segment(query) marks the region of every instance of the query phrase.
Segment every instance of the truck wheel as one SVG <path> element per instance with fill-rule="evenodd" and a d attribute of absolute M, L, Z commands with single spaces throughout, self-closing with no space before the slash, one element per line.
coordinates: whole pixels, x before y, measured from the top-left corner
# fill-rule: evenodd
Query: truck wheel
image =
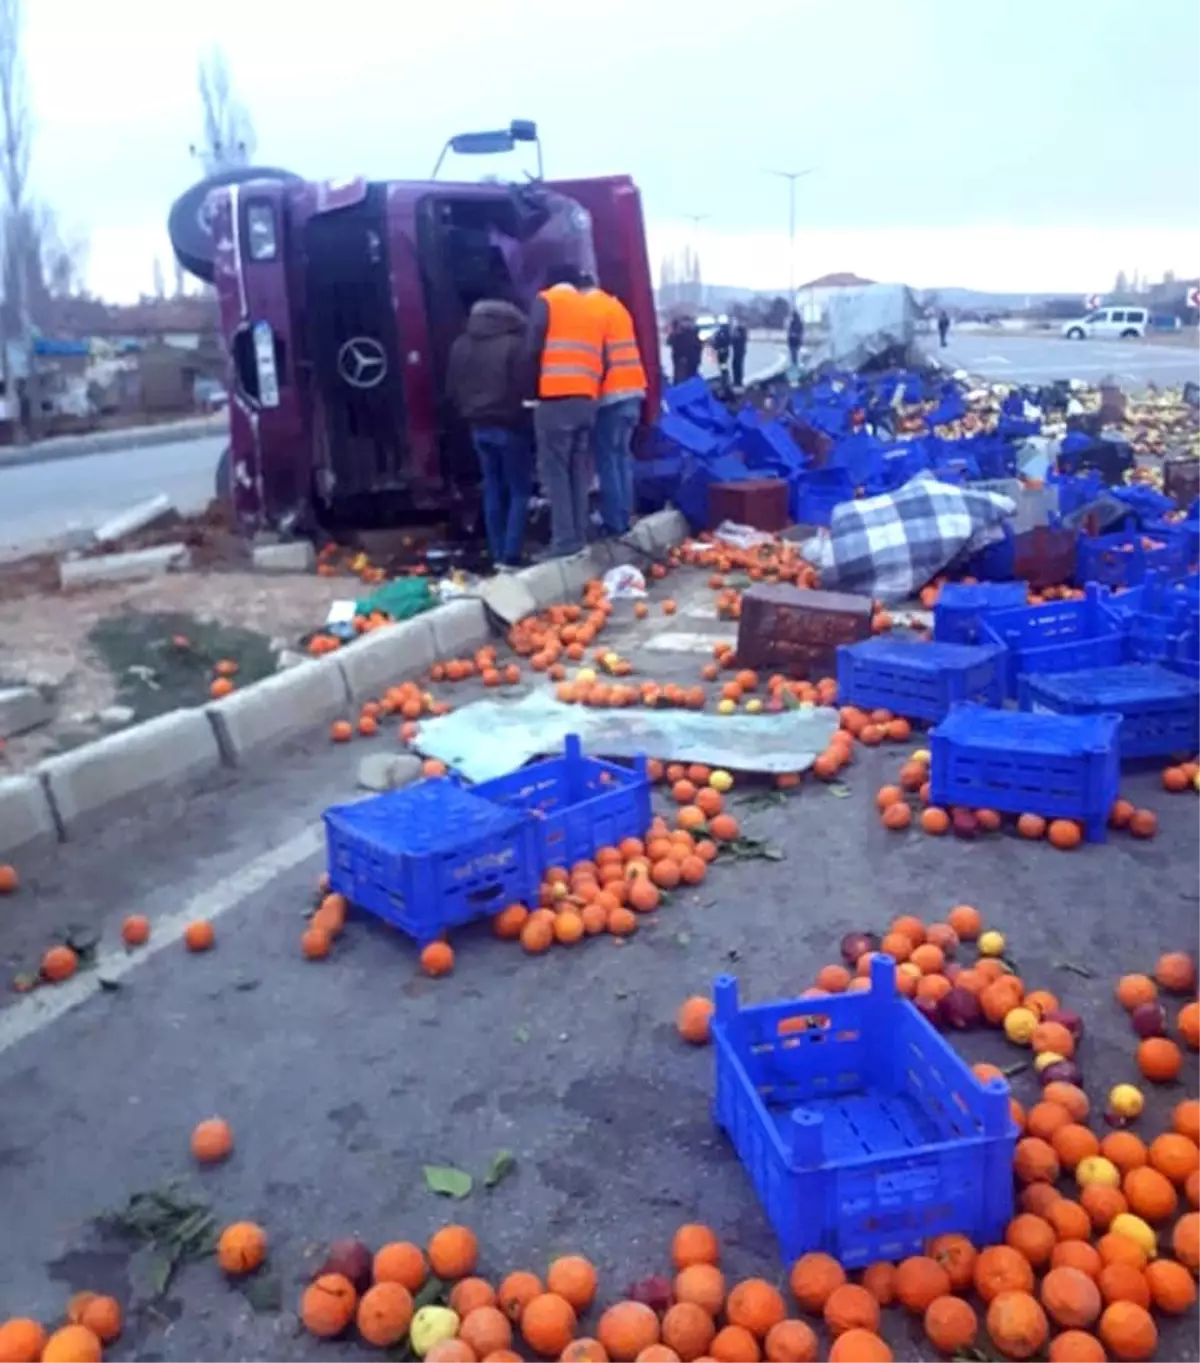
<path fill-rule="evenodd" d="M 232 502 L 233 489 L 232 480 L 231 447 L 227 446 L 222 453 L 215 470 L 214 479 L 214 496 L 219 501 Z"/>
<path fill-rule="evenodd" d="M 1077 340 L 1081 340 L 1085 339 L 1085 333 L 1081 328 L 1073 327 L 1067 333 L 1067 339 Z"/>
<path fill-rule="evenodd" d="M 1140 333 L 1135 329 L 1129 328 L 1124 330 L 1119 334 L 1122 339 L 1132 338 L 1135 339 L 1140 339 Z"/>

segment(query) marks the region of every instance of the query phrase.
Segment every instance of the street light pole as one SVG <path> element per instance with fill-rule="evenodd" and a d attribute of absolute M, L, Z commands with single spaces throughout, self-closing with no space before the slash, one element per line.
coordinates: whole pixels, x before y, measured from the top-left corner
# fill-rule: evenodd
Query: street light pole
<path fill-rule="evenodd" d="M 700 223 L 710 218 L 712 214 L 688 214 L 683 216 L 692 223 L 693 230 L 692 234 L 691 245 L 693 260 L 698 261 L 698 235 Z M 700 291 L 702 286 L 697 280 L 697 296 L 692 300 L 699 309 L 701 303 Z"/>
<path fill-rule="evenodd" d="M 787 180 L 789 184 L 789 308 L 795 309 L 795 234 L 796 226 L 795 203 L 795 181 L 812 173 L 815 168 L 807 168 L 799 171 L 787 171 L 773 170 L 768 172 Z"/>

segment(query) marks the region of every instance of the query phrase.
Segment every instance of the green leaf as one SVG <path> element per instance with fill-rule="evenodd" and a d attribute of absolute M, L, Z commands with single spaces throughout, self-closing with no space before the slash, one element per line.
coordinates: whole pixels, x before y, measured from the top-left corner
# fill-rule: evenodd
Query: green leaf
<path fill-rule="evenodd" d="M 1055 963 L 1055 968 L 1077 974 L 1083 978 L 1090 979 L 1094 978 L 1094 972 L 1088 968 L 1070 961 L 1060 961 Z"/>
<path fill-rule="evenodd" d="M 281 1279 L 272 1274 L 257 1273 L 238 1282 L 239 1289 L 254 1311 L 259 1314 L 275 1314 L 281 1311 L 283 1303 L 283 1291 Z"/>
<path fill-rule="evenodd" d="M 423 1165 L 423 1172 L 426 1183 L 430 1190 L 440 1195 L 460 1200 L 469 1196 L 473 1188 L 473 1180 L 470 1174 L 451 1166 Z"/>
<path fill-rule="evenodd" d="M 515 1029 L 514 1034 L 514 1038 L 518 1043 L 527 1044 L 531 1038 L 531 1032 L 527 1025 L 522 1024 Z"/>
<path fill-rule="evenodd" d="M 500 1182 L 516 1170 L 516 1157 L 510 1150 L 501 1150 L 495 1154 L 490 1162 L 484 1178 L 484 1186 L 489 1189 L 496 1187 Z"/>
<path fill-rule="evenodd" d="M 687 947 L 691 940 L 690 935 L 686 932 L 682 931 L 676 934 L 676 942 L 681 947 Z"/>
<path fill-rule="evenodd" d="M 836 798 L 848 798 L 851 794 L 851 790 L 843 784 L 837 783 L 829 785 L 827 788 L 830 795 Z"/>
<path fill-rule="evenodd" d="M 162 1253 L 158 1252 L 155 1256 L 148 1270 L 147 1278 L 153 1294 L 156 1297 L 164 1295 L 174 1274 L 177 1262 L 177 1254 L 173 1252 Z"/>
<path fill-rule="evenodd" d="M 123 988 L 123 983 L 119 980 L 102 976 L 98 976 L 97 981 L 102 991 L 111 992 L 116 992 Z"/>
<path fill-rule="evenodd" d="M 448 1284 L 435 1276 L 430 1276 L 415 1295 L 413 1299 L 414 1311 L 429 1305 L 439 1304 L 445 1305 L 448 1297 Z"/>

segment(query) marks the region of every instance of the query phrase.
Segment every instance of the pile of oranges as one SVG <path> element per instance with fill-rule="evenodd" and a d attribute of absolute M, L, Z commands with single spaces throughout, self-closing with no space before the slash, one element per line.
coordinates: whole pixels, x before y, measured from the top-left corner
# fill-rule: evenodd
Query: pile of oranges
<path fill-rule="evenodd" d="M 988 808 L 946 809 L 931 803 L 929 775 L 930 755 L 924 748 L 911 753 L 901 767 L 895 783 L 880 787 L 875 798 L 882 825 L 894 831 L 906 830 L 916 820 L 924 833 L 938 837 L 953 830 L 973 837 L 1000 831 L 1007 825 L 1004 815 Z M 1006 821 L 1020 838 L 1031 841 L 1045 840 L 1058 850 L 1074 850 L 1084 841 L 1084 828 L 1077 820 L 1064 818 L 1050 819 L 1028 811 Z M 1118 798 L 1109 813 L 1109 828 L 1128 832 L 1137 839 L 1153 839 L 1158 831 L 1158 817 L 1151 809 L 1139 808 L 1124 798 Z M 1172 773 L 1170 785 L 1164 771 L 1164 785 L 1171 790 L 1189 788 L 1200 772 L 1199 763 L 1190 762 L 1166 770 Z M 813 767 L 817 776 L 830 769 L 833 773 L 824 779 L 833 779 L 840 767 L 820 760 L 822 768 Z M 850 761 L 853 747 L 841 739 L 844 761 Z M 1175 772 L 1185 784 L 1176 785 Z M 833 743 L 825 758 L 835 751 Z"/>

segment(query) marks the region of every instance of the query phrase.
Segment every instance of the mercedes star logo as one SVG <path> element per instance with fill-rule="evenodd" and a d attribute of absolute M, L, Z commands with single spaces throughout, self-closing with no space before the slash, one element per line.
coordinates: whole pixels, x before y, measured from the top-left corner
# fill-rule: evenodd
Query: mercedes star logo
<path fill-rule="evenodd" d="M 359 389 L 370 389 L 380 385 L 387 373 L 387 358 L 381 343 L 373 337 L 358 336 L 348 340 L 341 345 L 337 357 L 337 371 L 348 386 Z"/>

